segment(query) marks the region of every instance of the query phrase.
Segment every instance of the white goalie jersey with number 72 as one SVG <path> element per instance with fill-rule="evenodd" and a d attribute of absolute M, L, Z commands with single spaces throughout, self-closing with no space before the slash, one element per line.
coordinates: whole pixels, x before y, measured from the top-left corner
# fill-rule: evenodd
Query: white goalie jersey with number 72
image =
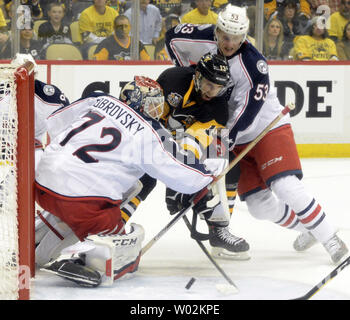
<path fill-rule="evenodd" d="M 172 151 L 180 148 L 173 139 L 170 133 L 163 128 L 160 123 L 139 113 L 111 96 L 100 96 L 87 98 L 76 102 L 67 107 L 57 111 L 48 118 L 47 124 L 51 142 L 46 149 L 40 162 L 36 174 L 36 183 L 60 195 L 71 197 L 102 197 L 113 201 L 123 199 L 123 195 L 128 191 L 145 172 L 154 177 L 173 189 L 183 193 L 195 193 L 212 181 L 212 176 L 199 161 L 185 164 L 187 156 L 180 152 L 176 154 L 182 156 L 182 160 L 177 159 Z"/>

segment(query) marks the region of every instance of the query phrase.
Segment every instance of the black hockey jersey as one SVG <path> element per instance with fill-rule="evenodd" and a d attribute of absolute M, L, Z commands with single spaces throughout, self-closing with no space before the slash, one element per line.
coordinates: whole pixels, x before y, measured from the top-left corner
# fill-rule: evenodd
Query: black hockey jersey
<path fill-rule="evenodd" d="M 196 91 L 194 87 L 194 83 L 195 67 L 191 66 L 192 67 L 175 67 L 167 69 L 161 73 L 157 80 L 163 89 L 164 93 L 166 107 L 167 113 L 166 111 L 165 120 L 170 116 L 182 123 L 184 128 L 188 128 L 192 124 L 197 121 L 204 123 L 214 120 L 221 126 L 225 126 L 228 119 L 227 100 L 223 97 L 219 96 L 207 101 L 202 100 L 200 96 Z"/>
<path fill-rule="evenodd" d="M 199 94 L 196 92 L 194 83 L 195 65 L 188 67 L 175 67 L 167 69 L 161 73 L 157 80 L 163 89 L 165 100 L 165 112 L 163 118 L 164 124 L 173 134 L 176 140 L 183 140 L 180 144 L 185 150 L 190 150 L 198 159 L 203 157 L 205 153 L 211 152 L 208 148 L 216 138 L 219 133 L 225 126 L 228 120 L 228 112 L 227 99 L 223 96 L 219 96 L 207 101 L 202 100 Z"/>

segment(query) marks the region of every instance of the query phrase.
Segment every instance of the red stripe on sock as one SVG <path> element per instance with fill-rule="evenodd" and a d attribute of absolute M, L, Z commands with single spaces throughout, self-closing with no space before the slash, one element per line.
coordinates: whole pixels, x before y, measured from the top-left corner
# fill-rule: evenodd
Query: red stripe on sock
<path fill-rule="evenodd" d="M 292 223 L 293 219 L 294 221 L 295 215 L 294 211 L 291 211 L 290 217 L 288 219 L 285 223 L 280 226 L 285 227 Z"/>
<path fill-rule="evenodd" d="M 316 209 L 306 218 L 301 220 L 302 223 L 305 224 L 310 222 L 319 214 L 321 210 L 321 206 L 319 205 L 317 205 Z"/>

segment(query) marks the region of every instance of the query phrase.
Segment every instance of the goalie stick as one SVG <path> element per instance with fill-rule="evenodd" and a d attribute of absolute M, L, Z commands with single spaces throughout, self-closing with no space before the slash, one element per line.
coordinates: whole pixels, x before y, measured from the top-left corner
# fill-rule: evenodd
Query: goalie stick
<path fill-rule="evenodd" d="M 212 182 L 207 186 L 191 197 L 190 204 L 187 208 L 183 208 L 160 232 L 145 245 L 141 251 L 141 256 L 146 252 L 179 220 L 191 209 L 211 190 L 218 180 L 224 177 L 244 156 L 280 121 L 281 117 L 282 118 L 292 110 L 295 108 L 295 104 L 289 104 L 283 108 L 283 109 L 267 127 L 251 142 L 247 145 L 245 149 L 240 152 L 234 160 L 232 160 L 222 173 L 218 176 L 214 178 Z"/>
<path fill-rule="evenodd" d="M 308 292 L 304 295 L 300 297 L 291 300 L 307 300 L 309 299 L 315 294 L 327 283 L 335 277 L 345 268 L 349 265 L 350 265 L 350 256 L 349 256 L 330 273 L 316 285 Z"/>

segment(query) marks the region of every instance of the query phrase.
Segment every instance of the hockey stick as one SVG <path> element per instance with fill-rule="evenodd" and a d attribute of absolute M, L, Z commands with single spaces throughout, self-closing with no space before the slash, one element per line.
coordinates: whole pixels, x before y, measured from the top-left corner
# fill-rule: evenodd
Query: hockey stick
<path fill-rule="evenodd" d="M 235 290 L 238 290 L 237 286 L 235 284 L 228 276 L 224 271 L 212 257 L 206 248 L 201 241 L 200 241 L 196 239 L 195 240 L 198 244 L 202 250 L 215 267 L 227 281 L 230 285 L 234 287 Z M 188 219 L 186 215 L 184 215 L 183 218 L 184 221 L 189 230 L 191 231 L 192 227 L 192 226 Z"/>
<path fill-rule="evenodd" d="M 276 117 L 254 140 L 248 144 L 246 148 L 239 153 L 229 164 L 221 174 L 213 179 L 213 181 L 206 187 L 201 190 L 192 197 L 190 201 L 190 205 L 186 208 L 182 209 L 158 234 L 147 243 L 141 251 L 141 255 L 148 251 L 154 244 L 156 242 L 179 220 L 203 198 L 213 187 L 217 182 L 219 180 L 225 176 L 255 145 L 279 122 L 281 118 L 282 118 L 292 110 L 295 108 L 294 104 L 291 104 L 284 107 L 282 111 Z"/>
<path fill-rule="evenodd" d="M 308 292 L 304 295 L 300 297 L 291 300 L 308 300 L 315 294 L 327 283 L 339 274 L 343 269 L 349 265 L 350 265 L 350 256 L 347 258 L 340 264 L 329 274 L 316 285 Z"/>

